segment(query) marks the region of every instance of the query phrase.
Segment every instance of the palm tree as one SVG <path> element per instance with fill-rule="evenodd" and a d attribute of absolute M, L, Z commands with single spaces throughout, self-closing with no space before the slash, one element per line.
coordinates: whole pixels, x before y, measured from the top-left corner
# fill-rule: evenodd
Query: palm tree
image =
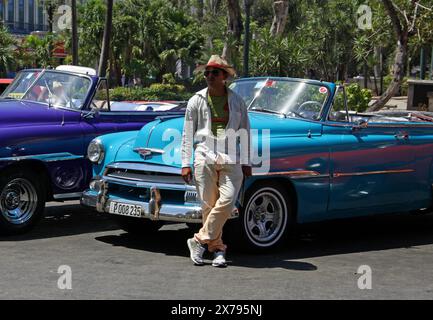
<path fill-rule="evenodd" d="M 107 62 L 109 58 L 110 41 L 111 33 L 112 18 L 113 6 L 113 0 L 107 0 L 107 8 L 105 24 L 103 40 L 102 45 L 102 49 L 100 57 L 99 68 L 98 73 L 101 77 L 105 77 L 106 73 L 107 66 Z"/>
<path fill-rule="evenodd" d="M 78 45 L 77 24 L 77 11 L 76 0 L 71 0 L 72 18 L 72 64 L 74 65 L 78 65 Z"/>
<path fill-rule="evenodd" d="M 241 12 L 239 0 L 227 0 L 227 8 L 228 18 L 226 39 L 222 55 L 230 63 L 234 64 L 232 60 L 233 60 L 238 56 L 241 39 L 243 28 Z"/>

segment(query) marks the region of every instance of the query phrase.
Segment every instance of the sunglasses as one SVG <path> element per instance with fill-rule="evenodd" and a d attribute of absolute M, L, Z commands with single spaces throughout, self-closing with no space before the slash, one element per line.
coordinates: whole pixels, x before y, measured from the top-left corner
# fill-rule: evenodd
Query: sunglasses
<path fill-rule="evenodd" d="M 221 70 L 217 69 L 212 69 L 214 70 L 207 70 L 204 72 L 204 76 L 207 77 L 211 74 L 214 76 L 218 76 L 220 74 Z"/>

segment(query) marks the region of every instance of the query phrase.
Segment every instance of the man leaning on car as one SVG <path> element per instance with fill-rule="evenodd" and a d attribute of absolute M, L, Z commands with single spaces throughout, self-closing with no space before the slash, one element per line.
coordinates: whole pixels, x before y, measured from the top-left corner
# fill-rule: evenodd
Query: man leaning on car
<path fill-rule="evenodd" d="M 190 252 L 190 256 L 195 265 L 204 265 L 203 256 L 206 249 L 214 254 L 212 265 L 216 267 L 226 267 L 225 253 L 227 248 L 222 239 L 222 232 L 224 224 L 232 214 L 244 177 L 251 176 L 251 167 L 249 158 L 250 150 L 250 125 L 246 106 L 242 98 L 225 86 L 228 78 L 235 75 L 235 70 L 223 59 L 216 55 L 212 55 L 207 64 L 200 66 L 195 70 L 203 71 L 208 87 L 198 92 L 189 100 L 185 116 L 185 120 L 182 138 L 182 176 L 186 183 L 191 183 L 193 174 L 192 172 L 191 157 L 194 148 L 194 175 L 197 192 L 201 202 L 203 227 L 187 242 Z M 231 132 L 241 132 L 246 133 L 248 139 L 236 139 L 236 155 L 228 148 L 227 140 L 233 136 Z M 224 147 L 215 148 L 216 145 Z"/>

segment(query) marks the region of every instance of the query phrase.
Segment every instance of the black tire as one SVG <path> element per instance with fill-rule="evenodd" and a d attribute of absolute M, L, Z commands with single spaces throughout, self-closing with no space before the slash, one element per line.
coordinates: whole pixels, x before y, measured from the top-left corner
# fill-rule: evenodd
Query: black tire
<path fill-rule="evenodd" d="M 12 235 L 25 233 L 30 231 L 39 221 L 43 216 L 46 198 L 46 189 L 40 176 L 27 169 L 14 168 L 5 171 L 0 174 L 0 234 L 5 235 Z"/>
<path fill-rule="evenodd" d="M 163 225 L 163 223 L 159 221 L 154 221 L 147 219 L 136 218 L 132 217 L 118 216 L 114 216 L 115 220 L 120 228 L 125 231 L 131 234 L 139 236 L 145 236 L 157 232 Z"/>
<path fill-rule="evenodd" d="M 273 182 L 264 182 L 252 186 L 246 193 L 244 199 L 244 205 L 240 210 L 240 214 L 238 219 L 228 221 L 224 229 L 224 238 L 226 238 L 229 245 L 242 251 L 257 253 L 263 253 L 275 250 L 285 243 L 294 225 L 294 215 L 291 201 L 292 199 L 287 187 Z M 265 200 L 269 202 L 266 207 Z"/>

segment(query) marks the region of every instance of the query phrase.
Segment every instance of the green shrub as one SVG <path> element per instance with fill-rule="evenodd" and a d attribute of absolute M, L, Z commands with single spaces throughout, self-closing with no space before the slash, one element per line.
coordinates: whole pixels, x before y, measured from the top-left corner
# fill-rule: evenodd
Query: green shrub
<path fill-rule="evenodd" d="M 362 89 L 358 84 L 354 83 L 347 86 L 346 85 L 346 90 L 348 107 L 350 110 L 354 110 L 358 112 L 364 112 L 368 107 L 368 105 L 372 98 L 372 94 L 371 90 L 367 89 Z"/>
<path fill-rule="evenodd" d="M 169 100 L 179 100 L 177 101 L 187 100 L 193 95 L 186 91 L 185 87 L 181 85 L 171 84 L 152 84 L 150 87 L 142 88 L 139 87 L 135 88 L 117 87 L 110 90 L 110 99 L 113 101 L 146 101 Z"/>
<path fill-rule="evenodd" d="M 167 73 L 162 76 L 163 81 L 162 79 L 163 84 L 175 84 L 176 82 L 174 75 L 171 73 Z"/>

